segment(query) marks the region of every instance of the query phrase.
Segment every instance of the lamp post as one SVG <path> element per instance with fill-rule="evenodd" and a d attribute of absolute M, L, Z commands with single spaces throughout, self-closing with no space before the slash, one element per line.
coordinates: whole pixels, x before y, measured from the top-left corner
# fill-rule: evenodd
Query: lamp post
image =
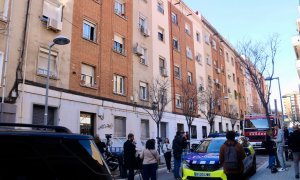
<path fill-rule="evenodd" d="M 280 82 L 279 77 L 268 77 L 264 79 L 267 81 L 271 81 L 275 79 L 277 79 L 278 83 L 279 90 L 280 100 L 281 106 L 282 116 L 282 120 L 281 124 L 283 124 L 284 121 L 283 116 L 283 107 L 282 100 L 281 96 L 282 98 L 281 93 Z"/>
<path fill-rule="evenodd" d="M 49 84 L 50 68 L 51 49 L 54 45 L 65 45 L 70 43 L 70 40 L 67 38 L 63 36 L 60 35 L 55 38 L 54 38 L 52 42 L 50 42 L 48 47 L 49 49 L 48 59 L 47 70 L 46 88 L 45 102 L 45 106 L 44 121 L 44 125 L 47 125 L 48 119 L 48 98 Z"/>
<path fill-rule="evenodd" d="M 223 115 L 222 104 L 221 107 L 221 129 L 223 133 L 223 126 L 222 119 Z M 219 101 L 222 101 L 230 98 L 226 96 L 224 97 L 222 97 L 224 98 Z M 220 131 L 220 133 L 221 133 L 221 132 Z"/>

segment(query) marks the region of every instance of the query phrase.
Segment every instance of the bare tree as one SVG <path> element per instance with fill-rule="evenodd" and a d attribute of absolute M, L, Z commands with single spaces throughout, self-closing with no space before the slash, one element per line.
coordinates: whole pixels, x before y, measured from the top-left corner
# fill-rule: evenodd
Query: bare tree
<path fill-rule="evenodd" d="M 143 108 L 150 116 L 156 124 L 157 130 L 157 135 L 158 149 L 160 153 L 160 140 L 159 131 L 160 123 L 163 117 L 163 115 L 165 111 L 166 106 L 171 102 L 171 96 L 167 96 L 170 89 L 170 85 L 169 80 L 165 78 L 164 79 L 160 79 L 156 78 L 158 79 L 154 79 L 153 84 L 149 85 L 149 99 L 148 106 L 144 106 L 144 108 Z"/>
<path fill-rule="evenodd" d="M 268 104 L 269 104 L 272 81 L 274 74 L 274 67 L 279 44 L 279 40 L 278 35 L 274 34 L 268 38 L 266 42 L 254 42 L 250 40 L 242 42 L 238 44 L 239 53 L 242 55 L 243 59 L 241 59 L 241 64 L 245 69 L 246 75 L 254 85 L 259 97 L 265 111 L 265 115 L 266 115 L 268 119 L 269 125 L 270 127 L 271 123 L 269 116 L 270 114 Z M 270 80 L 269 85 L 267 89 L 265 89 L 265 81 L 264 77 L 266 77 Z"/>
<path fill-rule="evenodd" d="M 214 124 L 215 118 L 218 113 L 220 110 L 218 105 L 220 102 L 220 96 L 213 92 L 211 87 L 207 86 L 206 90 L 202 90 L 199 92 L 198 103 L 200 104 L 199 106 L 199 110 L 204 117 L 205 117 L 208 122 L 210 126 L 210 133 L 213 133 L 214 131 Z"/>
<path fill-rule="evenodd" d="M 228 116 L 229 120 L 230 119 L 232 130 L 234 130 L 234 127 L 236 123 L 238 120 L 238 114 L 237 107 L 232 105 L 231 105 Z"/>
<path fill-rule="evenodd" d="M 199 91 L 198 93 L 197 87 L 190 84 L 183 83 L 182 90 L 182 94 L 184 94 L 180 97 L 182 97 L 181 102 L 182 100 L 182 108 L 183 116 L 184 114 L 188 127 L 189 137 L 189 141 L 190 143 L 191 133 L 191 127 L 194 120 L 198 115 L 198 109 L 199 104 L 198 100 L 199 96 Z"/>

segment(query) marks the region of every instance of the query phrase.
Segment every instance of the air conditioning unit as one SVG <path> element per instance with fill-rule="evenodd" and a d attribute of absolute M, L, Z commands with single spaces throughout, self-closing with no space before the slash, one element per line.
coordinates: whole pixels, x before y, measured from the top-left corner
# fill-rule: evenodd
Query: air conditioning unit
<path fill-rule="evenodd" d="M 149 37 L 150 35 L 150 30 L 142 26 L 140 28 L 141 33 L 146 37 Z"/>
<path fill-rule="evenodd" d="M 141 48 L 138 44 L 136 45 L 138 46 L 134 47 L 134 53 L 139 56 L 142 56 L 143 55 L 143 51 L 142 46 Z"/>
<path fill-rule="evenodd" d="M 215 79 L 215 83 L 218 84 L 219 84 L 219 80 L 217 79 Z"/>
<path fill-rule="evenodd" d="M 57 19 L 48 18 L 47 25 L 47 29 L 51 29 L 59 31 L 63 30 L 62 29 L 62 22 L 60 21 L 55 20 Z"/>
<path fill-rule="evenodd" d="M 168 75 L 168 73 L 167 68 L 166 70 L 165 68 L 161 70 L 161 72 L 162 76 L 167 77 Z"/>

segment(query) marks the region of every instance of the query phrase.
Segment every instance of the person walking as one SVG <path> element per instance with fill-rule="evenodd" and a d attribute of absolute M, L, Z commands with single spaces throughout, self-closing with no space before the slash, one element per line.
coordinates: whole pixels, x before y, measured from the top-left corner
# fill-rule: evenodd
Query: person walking
<path fill-rule="evenodd" d="M 159 154 L 157 150 L 155 150 L 155 140 L 153 139 L 149 139 L 151 140 L 147 140 L 145 149 L 141 152 L 141 159 L 143 159 L 143 163 L 142 174 L 143 180 L 149 180 L 151 177 L 151 180 L 156 180 L 157 178 L 157 173 L 158 163 L 160 158 Z"/>
<path fill-rule="evenodd" d="M 293 158 L 295 174 L 295 178 L 299 179 L 299 167 L 300 151 L 300 131 L 298 125 L 295 125 L 293 128 L 294 130 L 292 134 L 290 136 L 288 141 L 288 145 L 289 149 L 291 149 L 293 154 Z"/>
<path fill-rule="evenodd" d="M 179 172 L 181 164 L 181 157 L 183 150 L 186 146 L 186 143 L 185 143 L 181 132 L 179 131 L 177 131 L 172 143 L 173 154 L 174 162 L 174 171 L 173 169 L 175 179 L 180 179 Z"/>
<path fill-rule="evenodd" d="M 288 154 L 288 150 L 287 146 L 288 144 L 289 132 L 287 127 L 285 125 L 283 132 L 284 130 L 285 147 L 284 145 L 285 158 L 287 162 L 289 158 Z"/>
<path fill-rule="evenodd" d="M 167 169 L 167 173 L 170 173 L 171 169 L 171 156 L 172 156 L 171 154 L 172 150 L 171 145 L 168 138 L 166 138 L 162 148 L 163 150 L 164 156 L 166 163 Z"/>
<path fill-rule="evenodd" d="M 99 150 L 102 155 L 103 155 L 106 149 L 106 144 L 103 142 L 101 140 L 97 134 L 94 139 L 95 143 Z"/>
<path fill-rule="evenodd" d="M 131 133 L 129 133 L 128 136 L 128 140 L 124 143 L 123 147 L 124 151 L 124 165 L 127 173 L 127 169 L 129 171 L 128 178 L 128 180 L 134 180 L 134 170 L 136 166 L 136 156 L 135 158 L 136 151 L 136 147 L 134 143 L 134 135 Z"/>
<path fill-rule="evenodd" d="M 222 166 L 226 175 L 228 180 L 239 180 L 243 179 L 243 175 L 244 167 L 243 160 L 246 156 L 242 146 L 235 140 L 235 132 L 233 131 L 227 131 L 226 136 L 227 140 L 222 146 L 221 145 L 219 159 L 220 157 L 220 163 Z"/>
<path fill-rule="evenodd" d="M 284 171 L 289 170 L 286 167 L 286 165 L 283 152 L 284 150 L 285 141 L 284 137 L 284 133 L 282 129 L 280 129 L 278 125 L 275 125 L 275 128 L 277 132 L 277 136 L 275 140 L 275 141 L 277 145 L 277 152 L 278 158 L 280 162 L 281 168 L 278 169 L 278 171 Z"/>

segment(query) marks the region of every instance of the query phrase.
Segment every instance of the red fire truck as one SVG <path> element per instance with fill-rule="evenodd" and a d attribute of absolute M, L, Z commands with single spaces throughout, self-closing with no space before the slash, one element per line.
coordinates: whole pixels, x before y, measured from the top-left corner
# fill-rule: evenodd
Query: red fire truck
<path fill-rule="evenodd" d="M 267 116 L 263 115 L 246 115 L 244 121 L 243 125 L 244 123 L 243 132 L 244 136 L 249 138 L 249 142 L 250 142 L 254 149 L 264 149 L 262 146 L 262 142 L 265 140 L 267 131 L 269 130 L 273 130 L 274 127 L 277 123 L 280 127 L 280 123 L 279 120 L 276 116 L 272 115 L 270 115 L 271 126 L 268 122 Z"/>

